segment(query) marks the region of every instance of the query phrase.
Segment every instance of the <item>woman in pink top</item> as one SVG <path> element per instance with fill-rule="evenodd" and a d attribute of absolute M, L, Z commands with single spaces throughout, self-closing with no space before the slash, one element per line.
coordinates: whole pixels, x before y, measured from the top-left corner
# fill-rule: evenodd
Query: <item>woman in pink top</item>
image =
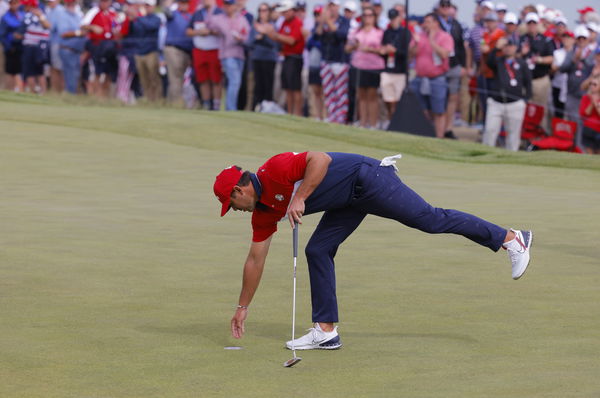
<path fill-rule="evenodd" d="M 351 65 L 357 69 L 358 103 L 359 120 L 362 127 L 369 128 L 367 127 L 375 128 L 377 124 L 379 112 L 379 105 L 377 92 L 380 82 L 380 78 L 379 74 L 384 67 L 384 62 L 383 58 L 380 54 L 383 31 L 377 27 L 375 13 L 372 7 L 366 7 L 363 11 L 361 18 L 361 27 L 356 30 L 350 32 L 346 48 L 346 52 L 352 52 Z"/>

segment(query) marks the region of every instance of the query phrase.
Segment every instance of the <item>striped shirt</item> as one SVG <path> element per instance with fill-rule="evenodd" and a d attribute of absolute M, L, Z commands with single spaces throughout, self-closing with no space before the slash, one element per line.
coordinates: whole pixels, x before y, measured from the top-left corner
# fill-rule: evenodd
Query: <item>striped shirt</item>
<path fill-rule="evenodd" d="M 24 16 L 22 28 L 24 35 L 23 41 L 23 45 L 38 46 L 41 42 L 49 40 L 50 30 L 43 27 L 43 26 L 39 17 L 28 11 Z"/>

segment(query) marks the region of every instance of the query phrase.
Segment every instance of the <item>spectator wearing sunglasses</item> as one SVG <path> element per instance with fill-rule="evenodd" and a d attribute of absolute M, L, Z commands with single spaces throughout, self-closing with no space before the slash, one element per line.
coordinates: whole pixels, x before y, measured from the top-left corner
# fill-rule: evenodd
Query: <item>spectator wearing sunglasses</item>
<path fill-rule="evenodd" d="M 377 15 L 372 7 L 366 7 L 363 11 L 361 18 L 361 26 L 358 30 L 352 31 L 349 35 L 346 47 L 346 51 L 352 53 L 351 64 L 357 71 L 357 84 L 358 110 L 360 125 L 365 128 L 376 128 L 378 123 L 379 107 L 377 90 L 380 84 L 380 73 L 384 68 L 384 62 L 381 55 L 383 32 L 377 25 Z"/>

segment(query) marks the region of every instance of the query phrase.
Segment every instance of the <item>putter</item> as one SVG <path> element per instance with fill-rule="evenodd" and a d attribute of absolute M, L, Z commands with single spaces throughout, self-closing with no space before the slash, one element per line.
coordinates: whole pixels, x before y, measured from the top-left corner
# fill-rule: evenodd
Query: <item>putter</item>
<path fill-rule="evenodd" d="M 294 343 L 295 335 L 295 321 L 296 299 L 296 270 L 297 262 L 298 240 L 298 224 L 296 221 L 293 231 L 293 298 L 292 321 L 292 344 L 293 358 L 286 361 L 283 365 L 285 367 L 291 367 L 300 362 L 302 358 L 296 356 L 296 352 Z"/>

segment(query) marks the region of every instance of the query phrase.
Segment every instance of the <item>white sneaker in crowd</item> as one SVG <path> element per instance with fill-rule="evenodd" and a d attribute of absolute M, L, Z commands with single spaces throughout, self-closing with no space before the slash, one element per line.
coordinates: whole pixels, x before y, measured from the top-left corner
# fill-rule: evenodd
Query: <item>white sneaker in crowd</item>
<path fill-rule="evenodd" d="M 512 278 L 516 280 L 520 278 L 525 273 L 530 261 L 530 249 L 533 237 L 532 231 L 524 231 L 511 229 L 511 231 L 515 233 L 515 238 L 512 240 L 503 244 L 503 245 L 507 250 L 512 266 Z"/>
<path fill-rule="evenodd" d="M 337 325 L 332 332 L 326 332 L 321 329 L 319 323 L 315 323 L 313 328 L 308 329 L 309 333 L 299 338 L 294 340 L 294 349 L 299 350 L 324 349 L 331 350 L 340 348 L 342 345 L 339 335 L 337 331 Z M 293 349 L 291 340 L 286 342 L 286 346 L 289 350 Z"/>

